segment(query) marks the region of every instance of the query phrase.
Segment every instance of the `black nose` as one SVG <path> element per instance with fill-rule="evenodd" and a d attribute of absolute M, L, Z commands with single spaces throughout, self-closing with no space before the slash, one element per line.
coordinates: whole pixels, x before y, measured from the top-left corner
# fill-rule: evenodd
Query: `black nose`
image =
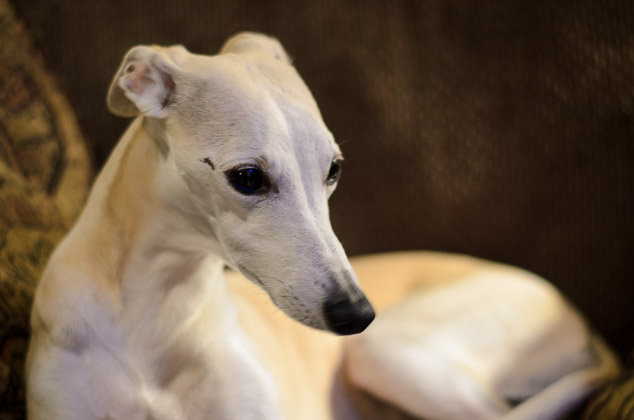
<path fill-rule="evenodd" d="M 334 332 L 341 335 L 348 335 L 360 333 L 372 322 L 375 316 L 374 310 L 369 302 L 364 296 L 360 299 L 354 302 L 345 294 L 341 293 L 337 293 L 324 304 L 324 313 L 329 329 Z"/>

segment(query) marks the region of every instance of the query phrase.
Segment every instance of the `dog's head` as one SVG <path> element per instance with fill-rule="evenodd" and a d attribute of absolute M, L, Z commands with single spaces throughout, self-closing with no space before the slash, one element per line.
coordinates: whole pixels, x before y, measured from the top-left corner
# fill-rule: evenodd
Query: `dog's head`
<path fill-rule="evenodd" d="M 259 34 L 243 33 L 230 38 L 217 56 L 194 55 L 182 47 L 138 46 L 129 51 L 115 77 L 108 96 L 108 106 L 113 113 L 125 116 L 144 115 L 146 125 L 158 144 L 165 163 L 162 167 L 173 175 L 164 181 L 167 196 L 204 239 L 207 246 L 267 292 L 275 304 L 287 314 L 305 325 L 342 334 L 362 332 L 375 316 L 360 287 L 343 249 L 332 229 L 329 218 L 328 199 L 336 187 L 341 173 L 342 157 L 340 150 L 323 121 L 315 101 L 277 40 Z"/>

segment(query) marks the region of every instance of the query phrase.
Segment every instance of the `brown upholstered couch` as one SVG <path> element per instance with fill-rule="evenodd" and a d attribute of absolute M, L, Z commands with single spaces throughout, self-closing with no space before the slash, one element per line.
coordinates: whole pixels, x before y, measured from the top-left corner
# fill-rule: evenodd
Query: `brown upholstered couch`
<path fill-rule="evenodd" d="M 213 53 L 230 34 L 245 29 L 270 33 L 281 40 L 316 97 L 326 121 L 346 154 L 345 175 L 330 207 L 334 228 L 350 255 L 402 249 L 428 249 L 461 252 L 518 265 L 541 274 L 561 288 L 626 360 L 634 346 L 634 3 L 624 1 L 482 1 L 472 0 L 313 1 L 251 0 L 150 2 L 141 0 L 86 1 L 80 0 L 0 0 L 0 283 L 0 419 L 21 418 L 23 398 L 21 363 L 27 338 L 27 313 L 33 287 L 48 254 L 77 214 L 93 172 L 98 169 L 128 122 L 108 115 L 104 100 L 109 81 L 126 49 L 137 43 L 184 44 L 194 52 Z M 632 410 L 632 374 L 617 384 L 610 404 L 599 402 L 595 406 L 611 412 Z M 604 410 L 593 418 L 611 418 Z M 13 8 L 24 25 L 15 20 Z"/>

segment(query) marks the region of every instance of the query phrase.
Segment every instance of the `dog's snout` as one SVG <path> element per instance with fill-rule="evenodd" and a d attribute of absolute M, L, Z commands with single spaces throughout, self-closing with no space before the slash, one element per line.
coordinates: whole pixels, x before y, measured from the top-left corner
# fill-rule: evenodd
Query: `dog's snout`
<path fill-rule="evenodd" d="M 353 302 L 348 295 L 341 293 L 337 293 L 324 304 L 323 310 L 326 321 L 330 330 L 341 335 L 348 335 L 360 333 L 365 330 L 370 323 L 374 320 L 375 314 L 371 305 L 365 296 L 358 300 Z"/>

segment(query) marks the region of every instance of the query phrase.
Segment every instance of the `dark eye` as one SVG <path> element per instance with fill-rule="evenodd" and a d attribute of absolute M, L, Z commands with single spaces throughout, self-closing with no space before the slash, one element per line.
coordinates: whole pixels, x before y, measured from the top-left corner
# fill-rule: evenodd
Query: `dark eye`
<path fill-rule="evenodd" d="M 340 177 L 341 173 L 341 159 L 336 159 L 332 161 L 326 181 L 327 185 L 333 185 L 337 182 Z"/>
<path fill-rule="evenodd" d="M 245 195 L 261 194 L 268 190 L 268 181 L 262 170 L 256 167 L 243 167 L 230 170 L 226 173 L 228 180 L 235 190 Z"/>

